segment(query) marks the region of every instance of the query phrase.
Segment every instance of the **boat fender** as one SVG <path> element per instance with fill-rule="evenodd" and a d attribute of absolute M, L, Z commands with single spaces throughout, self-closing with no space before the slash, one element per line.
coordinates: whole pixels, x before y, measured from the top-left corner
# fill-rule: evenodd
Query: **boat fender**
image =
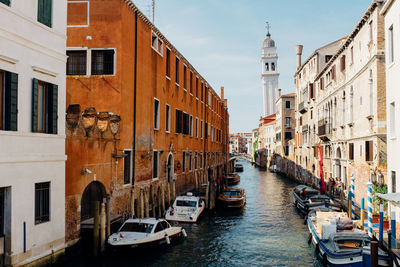
<path fill-rule="evenodd" d="M 186 233 L 185 229 L 181 229 L 183 230 L 181 231 L 184 237 L 187 237 L 187 233 Z"/>
<path fill-rule="evenodd" d="M 308 244 L 310 244 L 312 239 L 312 235 L 310 232 L 308 239 Z"/>
<path fill-rule="evenodd" d="M 165 237 L 166 243 L 169 245 L 171 242 L 169 237 L 166 233 Z"/>

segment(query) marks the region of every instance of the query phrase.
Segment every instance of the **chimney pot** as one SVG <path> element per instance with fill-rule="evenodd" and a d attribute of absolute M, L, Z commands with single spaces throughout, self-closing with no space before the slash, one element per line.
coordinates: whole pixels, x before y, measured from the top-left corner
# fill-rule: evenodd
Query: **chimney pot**
<path fill-rule="evenodd" d="M 303 49 L 303 45 L 296 45 L 296 49 L 297 61 L 297 71 L 301 66 L 301 58 Z"/>

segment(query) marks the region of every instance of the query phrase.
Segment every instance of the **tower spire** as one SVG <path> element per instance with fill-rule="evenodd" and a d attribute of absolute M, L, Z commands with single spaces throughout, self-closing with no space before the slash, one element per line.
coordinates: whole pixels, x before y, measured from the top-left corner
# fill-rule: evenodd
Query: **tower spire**
<path fill-rule="evenodd" d="M 269 22 L 266 22 L 267 33 L 267 37 L 270 37 L 271 36 L 270 31 L 271 26 L 270 26 Z"/>

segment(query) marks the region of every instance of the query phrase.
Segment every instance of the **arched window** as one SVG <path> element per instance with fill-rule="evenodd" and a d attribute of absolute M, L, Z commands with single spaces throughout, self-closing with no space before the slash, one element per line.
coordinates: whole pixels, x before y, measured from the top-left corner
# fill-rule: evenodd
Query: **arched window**
<path fill-rule="evenodd" d="M 267 61 L 265 64 L 265 71 L 269 71 L 269 65 Z"/>
<path fill-rule="evenodd" d="M 275 63 L 272 62 L 271 65 L 271 70 L 274 71 L 275 71 Z"/>

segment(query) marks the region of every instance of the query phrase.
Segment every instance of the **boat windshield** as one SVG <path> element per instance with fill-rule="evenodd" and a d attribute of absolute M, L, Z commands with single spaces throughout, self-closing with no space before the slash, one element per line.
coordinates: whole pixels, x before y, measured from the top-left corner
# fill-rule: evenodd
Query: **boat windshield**
<path fill-rule="evenodd" d="M 336 240 L 336 243 L 339 249 L 359 249 L 366 245 L 366 244 L 365 240 L 354 240 L 349 239 L 351 240 Z"/>
<path fill-rule="evenodd" d="M 136 232 L 147 233 L 151 233 L 151 232 L 153 228 L 154 224 L 144 223 L 131 222 L 127 222 L 121 227 L 120 232 Z"/>
<path fill-rule="evenodd" d="M 177 200 L 176 206 L 191 207 L 195 207 L 197 206 L 197 202 L 196 201 L 184 200 Z"/>
<path fill-rule="evenodd" d="M 225 191 L 224 190 L 223 195 L 228 196 L 238 196 L 242 195 L 240 193 L 240 191 Z"/>

